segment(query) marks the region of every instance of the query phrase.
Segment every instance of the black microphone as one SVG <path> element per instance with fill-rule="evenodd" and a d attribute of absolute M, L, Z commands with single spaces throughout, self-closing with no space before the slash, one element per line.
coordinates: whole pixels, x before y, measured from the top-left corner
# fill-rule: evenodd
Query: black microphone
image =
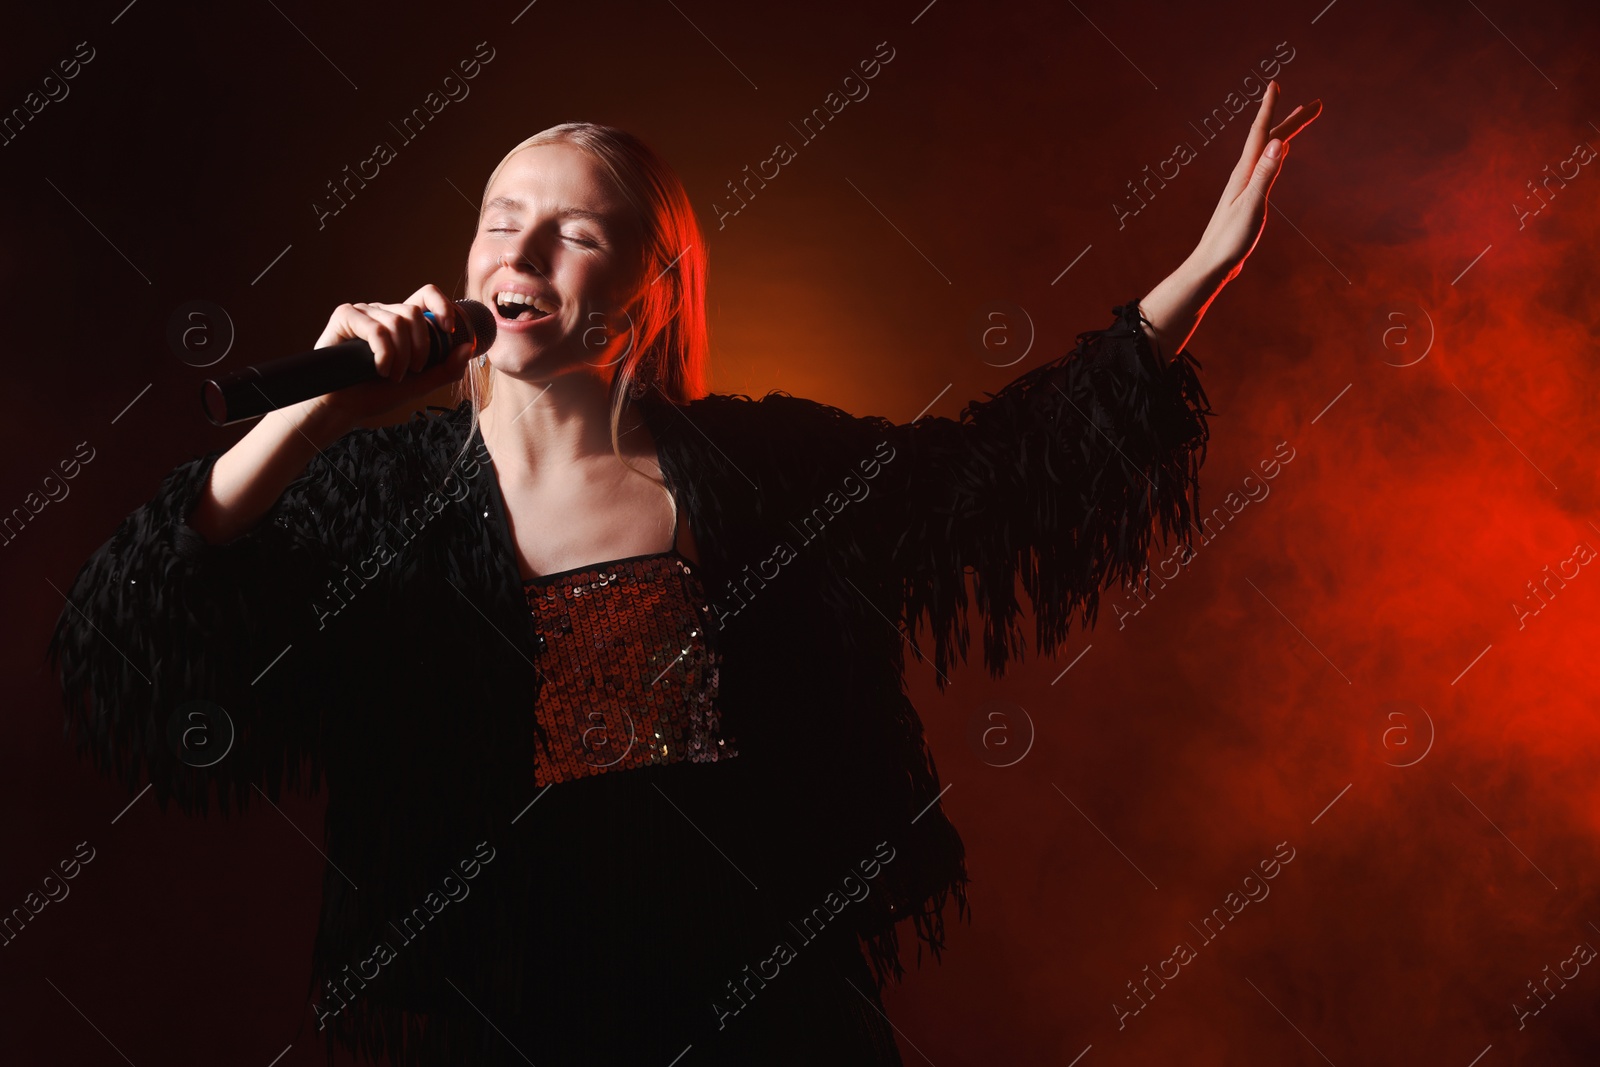
<path fill-rule="evenodd" d="M 332 346 L 249 366 L 220 379 L 208 379 L 202 383 L 202 403 L 206 416 L 214 425 L 223 426 L 260 416 L 276 409 L 380 377 L 368 342 L 355 337 Z M 448 337 L 431 312 L 424 313 L 430 327 L 430 349 L 424 371 L 445 361 L 450 351 L 463 342 L 473 341 L 475 353 L 482 353 L 492 345 L 496 335 L 495 315 L 481 302 L 465 299 L 454 302 L 458 310 L 455 329 Z"/>

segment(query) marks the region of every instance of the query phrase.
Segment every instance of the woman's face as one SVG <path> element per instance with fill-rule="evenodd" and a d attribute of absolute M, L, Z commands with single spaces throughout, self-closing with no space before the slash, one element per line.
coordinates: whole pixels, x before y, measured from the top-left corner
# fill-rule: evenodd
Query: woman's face
<path fill-rule="evenodd" d="M 522 149 L 506 163 L 489 190 L 468 261 L 467 293 L 496 312 L 498 332 L 488 358 L 496 370 L 527 381 L 547 382 L 564 373 L 587 371 L 609 377 L 631 339 L 627 311 L 642 288 L 641 243 L 638 221 L 630 206 L 613 188 L 601 164 L 581 148 L 555 142 Z"/>

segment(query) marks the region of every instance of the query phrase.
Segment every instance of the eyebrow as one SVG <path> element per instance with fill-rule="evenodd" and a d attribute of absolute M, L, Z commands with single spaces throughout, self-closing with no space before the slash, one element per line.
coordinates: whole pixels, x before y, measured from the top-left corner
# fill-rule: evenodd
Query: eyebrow
<path fill-rule="evenodd" d="M 587 209 L 575 207 L 564 207 L 557 211 L 558 216 L 588 220 L 600 225 L 605 225 L 609 222 L 603 214 Z M 490 199 L 484 206 L 484 213 L 496 208 L 502 208 L 513 211 L 522 211 L 527 208 L 523 201 L 510 197 L 501 196 Z"/>

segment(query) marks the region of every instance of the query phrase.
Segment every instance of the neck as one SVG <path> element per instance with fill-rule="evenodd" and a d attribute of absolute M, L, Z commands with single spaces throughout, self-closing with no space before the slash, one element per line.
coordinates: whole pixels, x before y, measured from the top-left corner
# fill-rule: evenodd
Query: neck
<path fill-rule="evenodd" d="M 479 415 L 482 434 L 499 470 L 523 477 L 542 476 L 601 455 L 612 456 L 610 382 L 592 374 L 568 373 L 544 382 L 525 381 L 496 372 L 489 401 Z M 624 456 L 635 451 L 632 440 L 646 435 L 628 433 L 642 421 L 636 405 L 626 405 L 618 434 Z"/>

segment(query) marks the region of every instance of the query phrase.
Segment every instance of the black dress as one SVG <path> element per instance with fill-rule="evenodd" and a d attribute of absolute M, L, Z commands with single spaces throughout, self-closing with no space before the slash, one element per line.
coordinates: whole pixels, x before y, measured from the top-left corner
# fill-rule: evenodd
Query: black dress
<path fill-rule="evenodd" d="M 493 1022 L 484 1062 L 555 1064 L 897 1064 L 901 1062 L 871 974 L 848 924 L 832 920 L 873 886 L 860 877 L 804 915 L 779 902 L 779 886 L 761 887 L 749 876 L 765 838 L 747 798 L 752 797 L 735 739 L 723 735 L 717 705 L 720 657 L 705 620 L 711 609 L 694 564 L 674 549 L 526 580 L 523 589 L 536 623 L 536 664 L 543 679 L 535 713 L 541 738 L 533 774 L 542 788 L 516 821 L 512 849 L 536 849 L 543 874 L 527 884 L 531 975 L 518 1015 Z"/>

